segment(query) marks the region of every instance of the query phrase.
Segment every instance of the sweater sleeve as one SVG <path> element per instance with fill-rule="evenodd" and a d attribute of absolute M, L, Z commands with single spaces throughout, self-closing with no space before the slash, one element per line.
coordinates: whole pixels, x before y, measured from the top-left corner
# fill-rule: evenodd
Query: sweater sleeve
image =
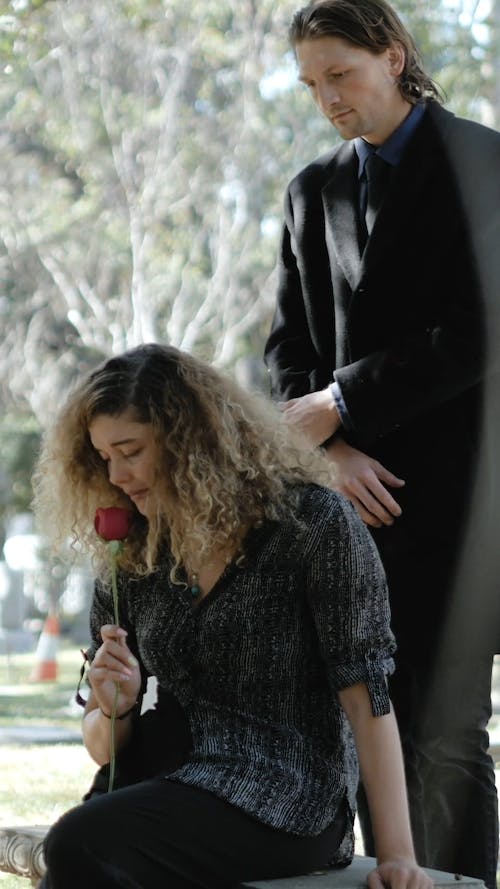
<path fill-rule="evenodd" d="M 102 641 L 100 634 L 101 627 L 106 624 L 114 624 L 112 597 L 111 590 L 105 584 L 96 579 L 94 586 L 94 592 L 91 604 L 90 613 L 90 628 L 91 642 L 87 650 L 88 659 L 92 661 Z"/>
<path fill-rule="evenodd" d="M 101 627 L 106 624 L 114 624 L 115 620 L 114 616 L 113 599 L 110 585 L 96 579 L 94 587 L 94 592 L 90 610 L 90 625 L 91 643 L 86 653 L 91 661 L 102 642 L 100 633 Z M 117 578 L 118 590 L 118 606 L 120 626 L 127 631 L 127 644 L 138 658 L 137 647 L 135 640 L 135 630 L 129 618 L 128 611 L 128 585 L 126 576 L 120 573 Z"/>
<path fill-rule="evenodd" d="M 376 548 L 370 534 L 350 503 L 336 494 L 331 518 L 323 526 L 319 542 L 307 564 L 307 586 L 310 605 L 321 654 L 326 664 L 329 682 L 333 693 L 362 681 L 368 688 L 374 716 L 383 715 L 391 710 L 386 677 L 394 671 L 393 655 L 396 645 L 390 626 L 390 614 L 385 574 Z"/>

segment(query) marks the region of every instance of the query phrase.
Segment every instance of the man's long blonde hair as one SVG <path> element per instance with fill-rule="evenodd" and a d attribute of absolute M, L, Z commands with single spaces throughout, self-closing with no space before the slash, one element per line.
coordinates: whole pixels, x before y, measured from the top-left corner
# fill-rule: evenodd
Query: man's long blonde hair
<path fill-rule="evenodd" d="M 201 560 L 215 551 L 237 552 L 247 531 L 266 519 L 277 520 L 291 509 L 294 483 L 328 482 L 329 470 L 325 460 L 287 427 L 278 410 L 266 399 L 246 392 L 210 365 L 170 346 L 148 343 L 100 364 L 72 391 L 45 439 L 34 479 L 34 507 L 45 532 L 57 545 L 71 540 L 74 548 L 91 553 L 99 571 L 104 574 L 106 561 L 104 547 L 93 529 L 96 507 L 123 506 L 133 510 L 133 523 L 120 563 L 126 571 L 142 574 L 154 569 L 166 544 L 174 557 L 174 571 L 196 553 Z M 89 426 L 98 415 L 117 416 L 132 408 L 135 421 L 151 424 L 158 456 L 154 514 L 147 521 L 118 488 L 109 482 L 106 465 L 90 443 Z"/>
<path fill-rule="evenodd" d="M 312 0 L 307 5 L 297 11 L 293 17 L 289 31 L 289 38 L 294 49 L 302 40 L 312 40 L 324 37 L 338 37 L 375 54 L 380 54 L 395 44 L 399 44 L 404 51 L 405 61 L 403 69 L 398 78 L 398 87 L 403 98 L 411 104 L 416 104 L 431 99 L 441 102 L 443 98 L 441 91 L 424 69 L 420 54 L 411 35 L 391 5 L 385 0 Z"/>

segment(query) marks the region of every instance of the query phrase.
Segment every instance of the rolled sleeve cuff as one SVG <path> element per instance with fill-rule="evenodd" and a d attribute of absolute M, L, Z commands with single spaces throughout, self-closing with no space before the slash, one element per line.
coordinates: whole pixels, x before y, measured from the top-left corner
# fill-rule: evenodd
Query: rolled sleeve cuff
<path fill-rule="evenodd" d="M 381 657 L 373 652 L 368 652 L 364 659 L 352 664 L 337 666 L 335 672 L 335 686 L 337 691 L 344 689 L 361 682 L 366 685 L 370 698 L 373 716 L 382 716 L 388 714 L 391 706 L 388 690 L 387 677 L 394 672 L 395 667 L 393 657 Z"/>

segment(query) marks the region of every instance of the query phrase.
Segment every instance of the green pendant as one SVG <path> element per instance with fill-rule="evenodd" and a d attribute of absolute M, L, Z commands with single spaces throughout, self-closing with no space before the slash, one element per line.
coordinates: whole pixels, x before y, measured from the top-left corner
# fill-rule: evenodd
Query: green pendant
<path fill-rule="evenodd" d="M 195 572 L 191 576 L 191 582 L 190 591 L 193 598 L 196 598 L 200 595 L 201 591 L 200 587 L 198 583 L 198 576 Z"/>

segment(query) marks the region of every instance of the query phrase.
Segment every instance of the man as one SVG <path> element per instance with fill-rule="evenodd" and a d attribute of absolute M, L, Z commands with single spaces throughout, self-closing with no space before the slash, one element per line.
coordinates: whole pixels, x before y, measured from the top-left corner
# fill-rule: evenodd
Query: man
<path fill-rule="evenodd" d="M 498 848 L 498 817 L 493 765 L 488 753 L 492 658 L 498 640 L 484 631 L 494 623 L 484 597 L 471 606 L 471 576 L 479 589 L 482 565 L 462 564 L 471 539 L 470 504 L 491 484 L 479 464 L 484 426 L 482 381 L 495 349 L 490 331 L 497 332 L 497 302 L 499 235 L 500 134 L 469 121 L 459 120 L 441 107 L 438 89 L 423 70 L 412 38 L 386 0 L 318 0 L 296 13 L 290 31 L 301 78 L 321 112 L 326 115 L 345 142 L 304 169 L 289 185 L 286 197 L 277 307 L 265 354 L 275 396 L 282 401 L 286 418 L 304 430 L 315 446 L 322 445 L 332 465 L 334 487 L 345 494 L 371 529 L 386 568 L 398 654 L 391 690 L 403 744 L 417 857 L 423 865 L 482 878 L 494 889 Z M 366 851 L 373 855 L 368 825 L 362 817 Z M 495 571 L 488 570 L 489 587 L 496 592 Z M 484 540 L 474 548 L 484 556 Z M 483 517 L 481 527 L 492 527 Z"/>

